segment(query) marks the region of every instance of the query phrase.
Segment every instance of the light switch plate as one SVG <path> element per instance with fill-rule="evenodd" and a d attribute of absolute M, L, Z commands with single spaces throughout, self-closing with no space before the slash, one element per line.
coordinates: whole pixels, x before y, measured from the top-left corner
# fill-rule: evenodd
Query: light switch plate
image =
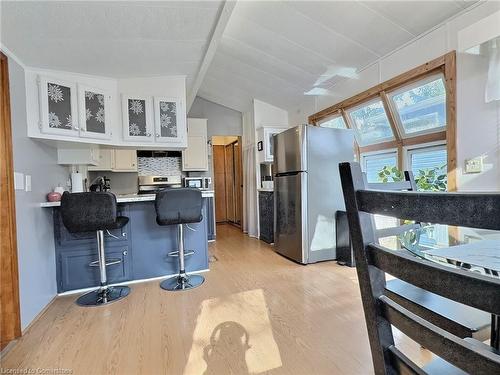
<path fill-rule="evenodd" d="M 27 192 L 31 192 L 32 190 L 31 179 L 31 175 L 25 175 L 25 191 Z"/>
<path fill-rule="evenodd" d="M 14 189 L 17 190 L 24 190 L 24 174 L 19 172 L 14 172 Z"/>
<path fill-rule="evenodd" d="M 482 156 L 474 158 L 465 160 L 465 173 L 481 173 L 483 170 L 483 158 Z"/>

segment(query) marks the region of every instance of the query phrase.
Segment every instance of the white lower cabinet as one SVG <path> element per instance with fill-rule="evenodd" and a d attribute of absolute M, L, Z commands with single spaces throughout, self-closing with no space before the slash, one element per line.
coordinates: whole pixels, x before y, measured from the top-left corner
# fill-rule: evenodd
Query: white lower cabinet
<path fill-rule="evenodd" d="M 88 169 L 90 171 L 102 171 L 125 172 L 137 172 L 137 154 L 136 150 L 120 149 L 101 149 L 100 152 L 98 164 L 95 166 L 89 166 Z"/>
<path fill-rule="evenodd" d="M 182 166 L 183 171 L 208 171 L 208 147 L 207 124 L 207 119 L 187 118 L 187 148 L 182 151 Z"/>

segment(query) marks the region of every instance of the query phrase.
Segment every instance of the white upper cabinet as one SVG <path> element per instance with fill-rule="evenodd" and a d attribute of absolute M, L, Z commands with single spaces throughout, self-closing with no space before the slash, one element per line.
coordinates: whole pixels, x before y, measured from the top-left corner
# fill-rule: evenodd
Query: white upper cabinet
<path fill-rule="evenodd" d="M 75 82 L 70 82 L 47 76 L 38 76 L 40 115 L 39 127 L 42 132 L 48 134 L 72 136 L 78 137 L 79 131 L 77 109 L 77 92 Z"/>
<path fill-rule="evenodd" d="M 109 118 L 109 113 L 111 109 L 110 105 L 111 95 L 104 90 L 88 86 L 78 83 L 79 121 L 80 125 L 80 136 L 85 137 L 99 139 L 111 139 L 111 126 Z"/>
<path fill-rule="evenodd" d="M 178 98 L 158 97 L 154 97 L 155 132 L 155 141 L 158 143 L 184 143 L 186 135 L 186 119 L 182 115 L 184 112 L 182 106 L 182 101 Z"/>
<path fill-rule="evenodd" d="M 130 148 L 183 150 L 187 144 L 185 92 L 185 76 L 171 76 L 116 79 L 82 74 L 28 68 L 25 72 L 27 123 L 27 132 L 29 137 L 54 141 L 54 146 L 59 148 L 59 141 L 86 144 L 98 144 L 109 147 L 117 146 Z"/>
<path fill-rule="evenodd" d="M 208 171 L 208 147 L 207 124 L 207 119 L 189 118 L 187 120 L 187 148 L 182 151 L 182 159 L 183 171 Z"/>
<path fill-rule="evenodd" d="M 122 94 L 122 101 L 123 122 L 124 138 L 126 141 L 139 142 L 153 142 L 154 139 L 153 134 L 153 117 L 151 103 L 151 97 Z"/>

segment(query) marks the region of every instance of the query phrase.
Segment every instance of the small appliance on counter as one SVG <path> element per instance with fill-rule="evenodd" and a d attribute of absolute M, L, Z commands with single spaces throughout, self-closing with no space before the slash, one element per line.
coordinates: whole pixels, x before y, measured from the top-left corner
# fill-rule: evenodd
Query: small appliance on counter
<path fill-rule="evenodd" d="M 71 192 L 73 193 L 82 192 L 84 191 L 83 186 L 83 179 L 82 174 L 81 174 L 78 172 L 74 172 L 72 173 L 71 174 Z"/>
<path fill-rule="evenodd" d="M 110 183 L 110 179 L 105 176 L 100 176 L 95 179 L 92 182 L 89 188 L 89 191 L 94 192 L 106 192 L 110 190 L 111 188 Z"/>
<path fill-rule="evenodd" d="M 138 176 L 138 183 L 139 187 L 138 194 L 156 194 L 157 192 L 166 188 L 175 188 L 182 187 L 182 183 L 181 176 L 178 175 L 174 176 Z"/>
<path fill-rule="evenodd" d="M 212 182 L 210 177 L 203 177 L 199 176 L 201 177 L 185 177 L 184 180 L 183 186 L 185 187 L 202 189 L 203 190 L 208 190 Z"/>

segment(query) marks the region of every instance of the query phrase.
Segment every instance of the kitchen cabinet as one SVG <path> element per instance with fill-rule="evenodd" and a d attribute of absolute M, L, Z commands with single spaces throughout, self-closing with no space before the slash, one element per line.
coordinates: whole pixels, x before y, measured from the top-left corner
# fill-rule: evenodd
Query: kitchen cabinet
<path fill-rule="evenodd" d="M 135 149 L 131 150 L 127 149 L 101 149 L 99 153 L 99 159 L 97 165 L 88 167 L 88 171 L 102 171 L 125 172 L 137 172 L 137 152 Z"/>
<path fill-rule="evenodd" d="M 99 155 L 98 162 L 96 166 L 89 166 L 88 169 L 90 171 L 112 171 L 113 169 L 114 150 L 112 149 L 100 149 L 99 151 Z"/>
<path fill-rule="evenodd" d="M 122 105 L 123 135 L 125 141 L 142 142 L 154 142 L 153 125 L 153 117 L 151 101 L 151 97 L 134 95 L 122 95 Z"/>
<path fill-rule="evenodd" d="M 98 257 L 97 250 L 85 249 L 81 250 L 67 251 L 59 254 L 58 270 L 59 274 L 59 283 L 58 287 L 59 291 L 71 290 L 99 286 L 100 280 L 99 267 L 90 263 L 96 261 Z M 120 261 L 106 267 L 106 271 L 108 283 L 117 283 L 131 279 L 131 265 L 128 246 L 115 246 L 106 248 L 106 259 L 108 262 L 113 261 Z"/>
<path fill-rule="evenodd" d="M 99 149 L 96 147 L 89 147 L 85 148 L 65 149 L 59 148 L 57 151 L 58 164 L 63 165 L 97 165 L 99 161 Z"/>
<path fill-rule="evenodd" d="M 273 191 L 259 191 L 259 230 L 260 234 L 259 238 L 265 242 L 270 243 L 268 244 L 274 243 L 274 195 Z"/>
<path fill-rule="evenodd" d="M 122 172 L 126 171 L 129 172 L 137 172 L 137 154 L 136 150 L 130 150 L 114 149 L 114 164 L 112 169 L 113 171 Z"/>
<path fill-rule="evenodd" d="M 110 121 L 110 106 L 111 94 L 102 89 L 79 84 L 78 85 L 78 98 L 80 133 L 80 137 L 100 139 L 110 139 L 112 135 Z"/>
<path fill-rule="evenodd" d="M 81 138 L 111 139 L 111 128 L 109 118 L 110 105 L 111 95 L 105 90 L 79 84 L 73 81 L 68 81 L 46 76 L 38 75 L 40 118 L 39 127 L 42 132 L 46 134 L 69 136 L 77 140 Z"/>
<path fill-rule="evenodd" d="M 186 118 L 180 114 L 184 113 L 182 110 L 183 102 L 180 98 L 160 97 L 154 96 L 154 103 L 155 127 L 155 143 L 180 144 L 184 144 L 186 140 Z"/>
<path fill-rule="evenodd" d="M 187 123 L 187 148 L 182 151 L 182 167 L 183 171 L 208 171 L 208 147 L 207 124 L 207 119 L 188 118 Z"/>
<path fill-rule="evenodd" d="M 75 82 L 62 80 L 52 77 L 39 75 L 37 80 L 39 92 L 40 118 L 39 123 L 40 129 L 43 133 L 76 137 L 79 136 L 80 129 L 78 125 L 77 98 L 77 87 Z"/>
<path fill-rule="evenodd" d="M 274 149 L 273 138 L 274 135 L 280 133 L 286 129 L 284 128 L 280 128 L 262 127 L 257 130 L 257 155 L 259 163 L 272 163 L 274 154 L 273 147 Z"/>

